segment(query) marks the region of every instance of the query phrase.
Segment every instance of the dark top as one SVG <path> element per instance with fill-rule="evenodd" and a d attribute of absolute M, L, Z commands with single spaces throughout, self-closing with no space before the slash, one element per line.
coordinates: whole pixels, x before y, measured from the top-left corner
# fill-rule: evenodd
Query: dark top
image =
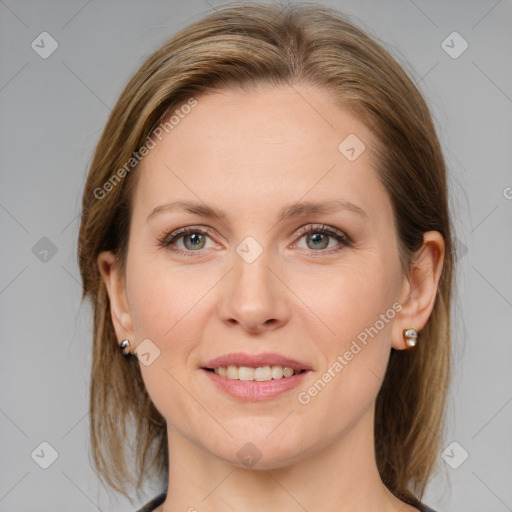
<path fill-rule="evenodd" d="M 135 512 L 151 512 L 157 507 L 165 501 L 166 496 L 166 492 L 163 492 L 144 505 L 139 509 Z"/>
<path fill-rule="evenodd" d="M 154 498 L 149 502 L 145 504 L 142 508 L 139 509 L 135 512 L 151 512 L 157 507 L 164 502 L 166 497 L 166 493 L 164 492 Z M 417 506 L 421 512 L 437 512 L 425 505 L 421 504 Z"/>

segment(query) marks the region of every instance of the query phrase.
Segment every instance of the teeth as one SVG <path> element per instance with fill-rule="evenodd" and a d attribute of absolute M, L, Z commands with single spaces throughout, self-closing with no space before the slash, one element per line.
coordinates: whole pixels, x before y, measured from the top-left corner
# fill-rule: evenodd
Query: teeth
<path fill-rule="evenodd" d="M 213 370 L 218 375 L 234 380 L 251 381 L 266 381 L 290 377 L 299 372 L 289 367 L 283 367 L 278 365 L 266 366 L 255 368 L 243 366 L 235 366 L 231 365 L 226 367 L 220 367 Z"/>
<path fill-rule="evenodd" d="M 264 367 L 259 367 L 253 370 L 254 378 L 254 380 L 259 381 L 267 381 L 272 379 L 273 377 L 272 373 L 272 369 L 269 365 Z"/>
<path fill-rule="evenodd" d="M 227 368 L 226 377 L 230 379 L 238 379 L 238 367 L 234 366 L 228 366 Z"/>
<path fill-rule="evenodd" d="M 283 367 L 279 366 L 272 366 L 271 373 L 272 371 L 272 378 L 275 379 L 279 379 L 283 377 Z"/>

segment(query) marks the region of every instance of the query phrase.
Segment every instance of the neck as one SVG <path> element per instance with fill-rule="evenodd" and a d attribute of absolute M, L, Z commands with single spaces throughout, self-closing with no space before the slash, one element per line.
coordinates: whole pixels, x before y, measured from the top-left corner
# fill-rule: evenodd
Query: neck
<path fill-rule="evenodd" d="M 372 407 L 364 418 L 349 431 L 337 436 L 337 441 L 321 448 L 312 446 L 310 452 L 294 462 L 285 466 L 279 466 L 278 462 L 268 469 L 252 469 L 239 467 L 217 457 L 191 442 L 174 429 L 168 429 L 170 466 L 167 498 L 160 512 L 190 511 L 195 512 L 262 512 L 268 510 L 306 511 L 345 512 L 357 510 L 363 512 L 396 512 L 417 511 L 395 497 L 383 484 L 377 469 L 374 451 L 373 416 L 374 412 Z"/>

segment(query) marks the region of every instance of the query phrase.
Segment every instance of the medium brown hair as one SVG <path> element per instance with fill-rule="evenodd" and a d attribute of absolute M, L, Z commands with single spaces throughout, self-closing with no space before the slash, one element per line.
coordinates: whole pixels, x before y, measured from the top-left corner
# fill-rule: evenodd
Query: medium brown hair
<path fill-rule="evenodd" d="M 311 3 L 282 7 L 254 3 L 228 4 L 184 29 L 149 56 L 125 87 L 111 113 L 96 148 L 83 195 L 78 254 L 83 286 L 83 300 L 89 296 L 94 306 L 93 356 L 90 389 L 90 426 L 94 467 L 112 488 L 128 496 L 128 486 L 135 485 L 138 492 L 144 479 L 154 474 L 168 475 L 167 431 L 165 421 L 152 402 L 144 386 L 137 359 L 122 356 L 110 316 L 109 299 L 96 262 L 100 251 L 113 250 L 124 269 L 137 167 L 122 174 L 122 180 L 114 183 L 112 179 L 148 138 L 171 110 L 202 94 L 225 88 L 254 88 L 261 84 L 282 85 L 301 84 L 321 89 L 369 127 L 378 142 L 373 155 L 374 168 L 391 198 L 402 264 L 407 272 L 414 252 L 421 247 L 423 233 L 434 229 L 444 236 L 446 252 L 434 307 L 415 350 L 392 350 L 385 378 L 377 397 L 374 429 L 377 465 L 383 482 L 398 498 L 414 506 L 421 499 L 438 454 L 445 421 L 445 404 L 450 378 L 450 311 L 454 262 L 445 165 L 437 134 L 426 102 L 403 68 L 379 43 L 337 11 Z M 128 419 L 132 420 L 138 445 L 129 453 L 135 457 L 138 478 L 134 478 L 126 462 Z M 112 184 L 105 193 L 105 182 Z"/>

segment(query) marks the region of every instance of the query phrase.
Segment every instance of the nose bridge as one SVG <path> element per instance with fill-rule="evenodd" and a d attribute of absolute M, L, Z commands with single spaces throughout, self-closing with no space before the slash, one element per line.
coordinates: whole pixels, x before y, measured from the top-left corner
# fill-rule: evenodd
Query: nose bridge
<path fill-rule="evenodd" d="M 268 304 L 274 301 L 274 296 L 275 290 L 272 281 L 274 277 L 268 268 L 271 266 L 270 248 L 264 248 L 251 237 L 241 243 L 236 249 L 236 255 L 234 259 L 233 288 L 233 296 L 238 297 L 239 305 L 246 308 L 255 307 L 258 303 L 261 307 L 266 303 Z"/>

